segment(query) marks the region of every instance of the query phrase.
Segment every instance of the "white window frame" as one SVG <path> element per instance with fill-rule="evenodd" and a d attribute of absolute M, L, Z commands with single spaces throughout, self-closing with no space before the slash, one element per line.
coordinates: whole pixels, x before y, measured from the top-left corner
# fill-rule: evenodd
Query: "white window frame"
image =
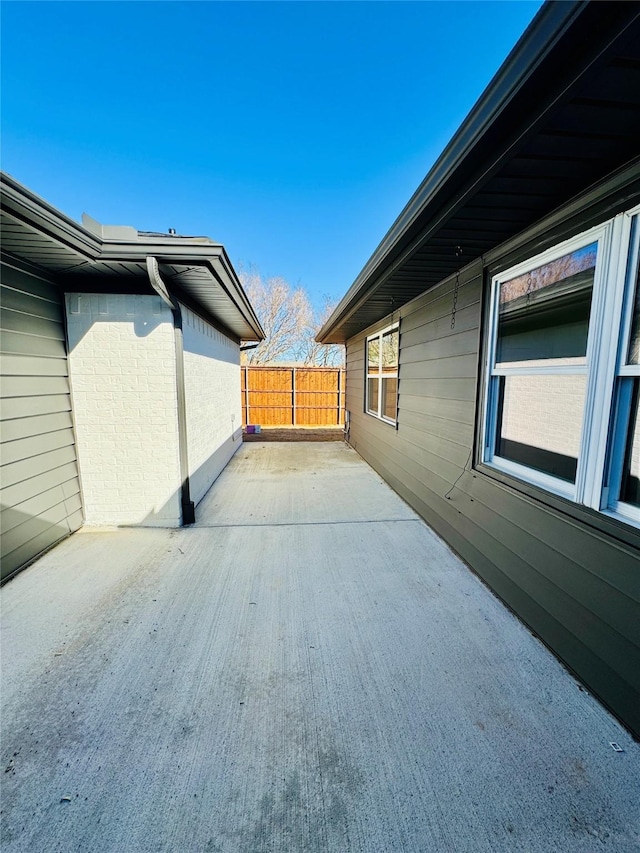
<path fill-rule="evenodd" d="M 400 347 L 400 337 L 399 322 L 395 322 L 376 333 L 367 337 L 365 343 L 365 413 L 384 422 L 395 426 L 397 422 L 399 384 L 397 381 L 395 415 L 393 419 L 386 417 L 382 412 L 383 399 L 382 386 L 383 373 L 382 368 L 382 357 L 383 351 L 382 342 L 383 336 L 393 331 L 397 331 L 398 344 L 397 351 L 397 362 L 395 377 L 398 381 Z M 370 372 L 369 367 L 369 342 L 376 339 L 379 341 L 378 354 L 378 368 L 376 372 Z M 369 379 L 378 379 L 378 403 L 377 410 L 372 410 L 369 405 Z M 393 378 L 394 374 L 386 374 L 385 378 Z"/>
<path fill-rule="evenodd" d="M 492 277 L 491 286 L 481 443 L 481 463 L 559 496 L 640 526 L 640 509 L 617 501 L 617 491 L 604 487 L 605 478 L 609 476 L 618 491 L 627 424 L 617 402 L 619 377 L 640 376 L 640 367 L 625 365 L 632 317 L 635 262 L 637 258 L 640 227 L 640 206 L 573 237 Z M 544 365 L 509 367 L 496 367 L 499 309 L 499 284 L 519 276 L 595 242 L 597 251 L 587 342 L 586 363 L 578 366 Z M 564 374 L 585 374 L 587 383 L 575 483 L 568 482 L 499 456 L 495 451 L 498 414 L 498 389 L 501 376 L 542 374 L 557 375 Z M 614 500 L 608 496 L 613 491 Z"/>
<path fill-rule="evenodd" d="M 608 457 L 600 508 L 607 514 L 620 517 L 640 527 L 640 508 L 620 500 L 620 493 L 630 416 L 633 380 L 640 381 L 640 365 L 627 364 L 635 300 L 636 279 L 640 252 L 640 205 L 629 212 L 629 248 L 624 279 L 621 330 L 617 354 L 612 401 L 612 423 L 608 447 Z"/>

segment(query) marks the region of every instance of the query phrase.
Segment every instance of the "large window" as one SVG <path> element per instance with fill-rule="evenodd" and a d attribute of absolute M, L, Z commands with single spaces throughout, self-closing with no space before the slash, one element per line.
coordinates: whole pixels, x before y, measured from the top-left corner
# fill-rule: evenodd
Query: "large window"
<path fill-rule="evenodd" d="M 483 446 L 483 461 L 507 473 L 587 506 L 640 524 L 640 289 L 638 278 L 639 213 L 636 209 L 503 273 L 492 279 L 490 330 Z"/>
<path fill-rule="evenodd" d="M 398 326 L 396 325 L 368 338 L 366 344 L 367 375 L 366 392 L 366 412 L 390 423 L 396 423 L 398 383 Z"/>

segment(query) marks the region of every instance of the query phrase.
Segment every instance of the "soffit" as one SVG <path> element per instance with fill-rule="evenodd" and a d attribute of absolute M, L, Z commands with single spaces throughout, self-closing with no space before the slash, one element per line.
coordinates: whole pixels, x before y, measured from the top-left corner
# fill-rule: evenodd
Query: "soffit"
<path fill-rule="evenodd" d="M 0 213 L 0 229 L 2 250 L 28 263 L 46 270 L 55 274 L 62 273 L 87 264 L 88 256 L 72 246 L 41 230 L 33 223 L 24 222 L 13 213 L 3 209 Z"/>
<path fill-rule="evenodd" d="M 146 266 L 146 257 L 150 255 L 158 260 L 161 275 L 170 292 L 177 298 L 223 327 L 239 339 L 250 341 L 262 340 L 264 335 L 257 319 L 240 285 L 230 276 L 221 258 L 209 251 L 205 257 L 175 258 L 167 254 L 167 247 L 149 245 L 136 251 L 139 259 L 118 259 L 118 250 L 114 247 L 110 248 L 111 255 L 107 261 L 102 258 L 83 266 L 78 266 L 68 271 L 63 284 L 65 290 L 94 290 L 120 292 L 153 292 L 150 286 Z"/>

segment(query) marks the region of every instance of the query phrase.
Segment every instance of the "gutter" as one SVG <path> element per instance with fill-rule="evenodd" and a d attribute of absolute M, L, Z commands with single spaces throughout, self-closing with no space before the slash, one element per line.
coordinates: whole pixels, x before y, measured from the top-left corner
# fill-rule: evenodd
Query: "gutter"
<path fill-rule="evenodd" d="M 176 388 L 178 423 L 179 461 L 180 467 L 182 526 L 195 523 L 195 506 L 190 497 L 190 485 L 187 444 L 186 401 L 185 387 L 183 325 L 181 309 L 179 303 L 169 292 L 161 278 L 157 260 L 154 256 L 147 256 L 146 261 L 147 271 L 152 288 L 170 308 L 173 316 L 176 365 Z"/>

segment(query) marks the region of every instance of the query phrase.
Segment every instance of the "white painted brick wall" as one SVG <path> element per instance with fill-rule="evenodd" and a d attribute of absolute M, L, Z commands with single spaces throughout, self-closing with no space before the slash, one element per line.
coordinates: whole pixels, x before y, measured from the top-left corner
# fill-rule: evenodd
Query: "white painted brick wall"
<path fill-rule="evenodd" d="M 173 321 L 170 309 L 157 296 L 68 294 L 66 298 L 69 345 L 69 360 L 80 469 L 87 525 L 138 524 L 152 526 L 179 526 L 181 519 L 175 352 Z"/>
<path fill-rule="evenodd" d="M 242 432 L 240 389 L 240 357 L 239 346 L 186 307 L 182 306 L 184 345 L 184 363 L 189 466 L 191 486 L 191 500 L 198 503 L 241 444 Z"/>
<path fill-rule="evenodd" d="M 578 458 L 584 409 L 586 386 L 586 375 L 516 375 L 508 377 L 504 402 L 502 432 L 503 438 Z"/>

